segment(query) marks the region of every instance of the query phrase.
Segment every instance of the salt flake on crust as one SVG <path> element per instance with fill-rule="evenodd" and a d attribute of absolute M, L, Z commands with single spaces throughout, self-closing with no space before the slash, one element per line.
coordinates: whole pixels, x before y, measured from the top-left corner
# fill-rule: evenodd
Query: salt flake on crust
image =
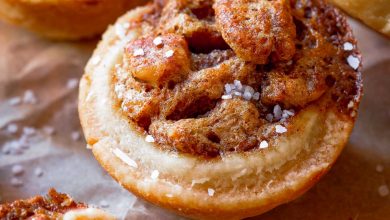
<path fill-rule="evenodd" d="M 135 168 L 139 168 L 138 167 L 137 163 L 133 160 L 126 154 L 121 150 L 119 148 L 115 148 L 112 152 L 113 154 L 125 163 L 130 166 Z"/>

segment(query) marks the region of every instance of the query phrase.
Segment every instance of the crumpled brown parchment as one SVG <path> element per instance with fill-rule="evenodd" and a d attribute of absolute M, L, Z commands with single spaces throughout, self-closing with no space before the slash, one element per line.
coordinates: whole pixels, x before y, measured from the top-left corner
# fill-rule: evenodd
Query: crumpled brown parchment
<path fill-rule="evenodd" d="M 77 83 L 83 72 L 84 66 L 96 45 L 97 40 L 72 43 L 48 41 L 21 29 L 0 23 L 0 200 L 4 202 L 46 193 L 51 186 L 62 192 L 68 193 L 77 200 L 102 207 L 122 219 L 179 219 L 178 216 L 140 200 L 119 186 L 98 164 L 90 151 L 86 149 L 79 123 L 77 111 Z M 362 51 L 364 60 L 364 75 L 365 93 L 355 128 L 349 143 L 332 170 L 318 184 L 302 197 L 254 219 L 268 220 L 287 219 L 360 219 L 375 220 L 390 218 L 390 195 L 385 195 L 390 185 L 390 41 L 352 20 L 354 32 L 359 41 L 359 46 Z M 23 172 L 12 172 L 16 165 L 22 165 Z"/>

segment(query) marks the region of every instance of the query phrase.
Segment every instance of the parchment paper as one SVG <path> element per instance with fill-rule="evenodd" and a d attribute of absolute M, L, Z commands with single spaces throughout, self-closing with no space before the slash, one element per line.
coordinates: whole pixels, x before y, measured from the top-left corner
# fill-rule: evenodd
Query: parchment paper
<path fill-rule="evenodd" d="M 83 68 L 96 45 L 97 40 L 73 43 L 53 42 L 38 37 L 21 29 L 0 23 L 0 151 L 0 199 L 4 202 L 46 193 L 50 187 L 70 194 L 77 200 L 102 207 L 122 219 L 179 219 L 176 215 L 142 201 L 120 187 L 98 164 L 90 151 L 86 149 L 84 139 L 77 134 L 81 131 L 77 111 L 77 81 L 83 73 Z M 334 167 L 314 188 L 297 200 L 282 206 L 254 219 L 365 219 L 369 220 L 382 219 L 390 219 L 390 195 L 384 196 L 383 190 L 390 185 L 390 41 L 363 26 L 351 21 L 364 57 L 364 73 L 365 95 L 362 103 L 358 120 L 349 143 Z M 4 148 L 13 140 L 18 140 L 27 134 L 31 143 L 18 154 L 6 154 Z M 36 97 L 36 104 L 15 104 L 15 97 L 23 97 L 26 90 L 31 90 Z M 22 165 L 24 172 L 16 176 L 11 172 L 15 164 Z M 32 127 L 35 132 L 23 131 L 23 127 Z M 18 129 L 14 134 L 15 127 L 6 128 L 10 124 L 15 124 Z M 51 131 L 46 126 L 54 127 L 54 133 L 50 135 Z M 382 185 L 382 196 L 378 190 Z M 31 102 L 31 97 L 27 97 L 27 102 Z M 37 168 L 42 170 L 41 177 Z"/>

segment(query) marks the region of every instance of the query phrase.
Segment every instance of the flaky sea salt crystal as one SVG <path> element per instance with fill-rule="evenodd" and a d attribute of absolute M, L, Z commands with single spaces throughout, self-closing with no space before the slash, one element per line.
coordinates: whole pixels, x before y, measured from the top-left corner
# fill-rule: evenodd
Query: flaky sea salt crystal
<path fill-rule="evenodd" d="M 6 128 L 6 131 L 11 134 L 15 134 L 18 130 L 18 126 L 16 124 L 12 123 L 10 124 L 8 124 Z"/>
<path fill-rule="evenodd" d="M 27 90 L 24 92 L 23 99 L 23 103 L 26 104 L 36 104 L 38 102 L 37 98 L 35 94 L 32 90 Z"/>
<path fill-rule="evenodd" d="M 294 116 L 295 115 L 294 111 L 290 110 L 283 110 L 282 117 L 281 121 L 284 121 L 291 116 Z"/>
<path fill-rule="evenodd" d="M 138 167 L 137 163 L 128 156 L 128 155 L 118 148 L 116 148 L 112 151 L 113 153 L 113 154 L 125 163 L 130 166 L 135 168 L 139 168 Z"/>
<path fill-rule="evenodd" d="M 144 50 L 141 48 L 137 48 L 139 49 L 135 49 L 133 55 L 133 56 L 137 57 L 138 56 L 144 56 L 145 54 Z"/>
<path fill-rule="evenodd" d="M 38 169 L 37 167 L 34 171 L 34 175 L 38 177 L 44 176 L 43 175 L 43 170 L 42 169 L 38 167 Z"/>
<path fill-rule="evenodd" d="M 18 143 L 22 149 L 28 149 L 30 146 L 31 139 L 33 135 L 22 134 L 20 138 L 16 141 L 18 141 Z"/>
<path fill-rule="evenodd" d="M 151 143 L 155 142 L 155 140 L 153 136 L 152 135 L 148 135 L 145 137 L 145 141 Z"/>
<path fill-rule="evenodd" d="M 270 113 L 266 115 L 266 119 L 268 122 L 272 122 L 273 120 L 273 114 L 270 114 Z"/>
<path fill-rule="evenodd" d="M 163 44 L 162 38 L 161 37 L 157 37 L 153 40 L 153 44 L 156 46 L 159 46 Z"/>
<path fill-rule="evenodd" d="M 22 166 L 18 164 L 17 164 L 13 166 L 12 166 L 11 170 L 13 175 L 16 176 L 21 175 L 24 171 L 24 170 L 23 166 Z"/>
<path fill-rule="evenodd" d="M 20 140 L 14 140 L 3 143 L 2 152 L 3 154 L 7 154 L 16 155 L 24 153 L 21 145 L 19 141 Z"/>
<path fill-rule="evenodd" d="M 349 102 L 347 107 L 350 109 L 354 107 L 354 103 L 355 102 L 351 101 Z"/>
<path fill-rule="evenodd" d="M 66 85 L 68 89 L 74 89 L 78 86 L 79 80 L 76 78 L 72 78 L 67 81 L 67 85 Z"/>
<path fill-rule="evenodd" d="M 359 58 L 352 55 L 350 55 L 349 57 L 348 55 L 347 61 L 350 66 L 354 69 L 356 70 L 358 69 L 360 65 L 360 61 Z"/>
<path fill-rule="evenodd" d="M 354 48 L 353 44 L 349 42 L 345 42 L 343 45 L 343 49 L 346 51 L 352 51 Z"/>
<path fill-rule="evenodd" d="M 71 138 L 73 141 L 77 141 L 80 140 L 81 136 L 80 132 L 78 131 L 73 131 L 71 134 Z"/>
<path fill-rule="evenodd" d="M 208 188 L 208 194 L 210 197 L 214 196 L 215 192 L 215 190 L 211 188 Z"/>
<path fill-rule="evenodd" d="M 252 88 L 254 87 L 249 86 L 245 86 L 244 92 L 247 92 L 251 94 L 252 96 L 255 92 L 256 91 Z"/>
<path fill-rule="evenodd" d="M 12 177 L 10 184 L 11 182 L 11 185 L 15 187 L 20 187 L 24 185 L 22 184 L 24 184 L 22 180 L 19 179 L 14 177 L 13 179 Z"/>
<path fill-rule="evenodd" d="M 248 101 L 252 99 L 252 94 L 250 92 L 246 91 L 245 91 L 242 97 L 246 100 Z"/>
<path fill-rule="evenodd" d="M 284 110 L 284 112 L 285 112 L 290 116 L 294 116 L 295 115 L 295 111 L 292 109 L 288 110 Z"/>
<path fill-rule="evenodd" d="M 159 171 L 157 170 L 153 170 L 153 172 L 151 174 L 151 179 L 156 180 L 159 176 Z"/>
<path fill-rule="evenodd" d="M 232 95 L 223 95 L 221 98 L 224 100 L 232 99 L 233 98 Z"/>
<path fill-rule="evenodd" d="M 222 97 L 222 99 L 230 99 L 234 97 L 232 96 L 241 97 L 247 101 L 254 100 L 259 100 L 260 96 L 260 93 L 256 92 L 255 92 L 254 88 L 248 85 L 244 85 L 238 80 L 234 80 L 233 84 L 225 84 L 224 87 L 225 93 Z"/>
<path fill-rule="evenodd" d="M 169 50 L 165 52 L 164 57 L 167 58 L 172 57 L 174 53 L 174 51 L 173 50 Z"/>
<path fill-rule="evenodd" d="M 231 85 L 232 84 L 225 84 L 224 89 L 225 87 L 225 92 L 226 94 L 230 94 L 231 93 L 233 89 Z"/>
<path fill-rule="evenodd" d="M 276 133 L 280 133 L 281 134 L 287 132 L 287 128 L 283 127 L 285 126 L 280 125 L 276 125 L 275 128 Z"/>
<path fill-rule="evenodd" d="M 242 91 L 243 87 L 241 83 L 242 82 L 238 80 L 234 80 L 234 85 L 236 90 L 238 91 Z"/>
<path fill-rule="evenodd" d="M 9 99 L 8 102 L 11 106 L 15 106 L 21 104 L 22 100 L 22 98 L 20 97 L 13 97 Z"/>
<path fill-rule="evenodd" d="M 109 203 L 107 201 L 103 200 L 102 199 L 99 203 L 99 206 L 103 208 L 108 208 L 109 207 Z"/>
<path fill-rule="evenodd" d="M 280 106 L 281 105 L 275 105 L 273 111 L 274 117 L 276 120 L 280 120 L 282 117 L 282 110 Z"/>
<path fill-rule="evenodd" d="M 100 60 L 101 62 L 101 57 L 97 55 L 95 55 L 91 60 L 92 65 L 96 65 L 99 64 Z"/>
<path fill-rule="evenodd" d="M 260 149 L 263 149 L 268 148 L 269 145 L 267 141 L 261 141 L 260 146 L 259 144 Z"/>

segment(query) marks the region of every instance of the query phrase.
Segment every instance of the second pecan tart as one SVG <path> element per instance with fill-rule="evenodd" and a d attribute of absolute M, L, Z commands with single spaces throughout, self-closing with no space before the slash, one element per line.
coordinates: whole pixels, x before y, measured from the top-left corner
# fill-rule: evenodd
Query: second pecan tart
<path fill-rule="evenodd" d="M 108 29 L 86 68 L 80 87 L 79 110 L 82 125 L 89 146 L 100 163 L 121 185 L 142 198 L 183 215 L 198 218 L 241 218 L 260 214 L 278 205 L 292 200 L 306 191 L 324 174 L 328 171 L 347 142 L 355 120 L 362 90 L 360 67 L 360 54 L 356 47 L 356 42 L 343 15 L 322 0 L 234 1 L 230 0 L 200 1 L 171 0 L 163 4 L 151 4 L 129 12 L 118 20 L 115 26 Z"/>
<path fill-rule="evenodd" d="M 0 219 L 13 220 L 19 220 L 23 219 L 34 220 L 56 220 L 60 219 L 65 220 L 113 220 L 116 218 L 100 209 L 88 207 L 86 204 L 75 202 L 68 194 L 58 193 L 55 189 L 50 189 L 47 196 L 36 196 L 29 199 L 15 201 L 11 203 L 0 204 Z"/>

